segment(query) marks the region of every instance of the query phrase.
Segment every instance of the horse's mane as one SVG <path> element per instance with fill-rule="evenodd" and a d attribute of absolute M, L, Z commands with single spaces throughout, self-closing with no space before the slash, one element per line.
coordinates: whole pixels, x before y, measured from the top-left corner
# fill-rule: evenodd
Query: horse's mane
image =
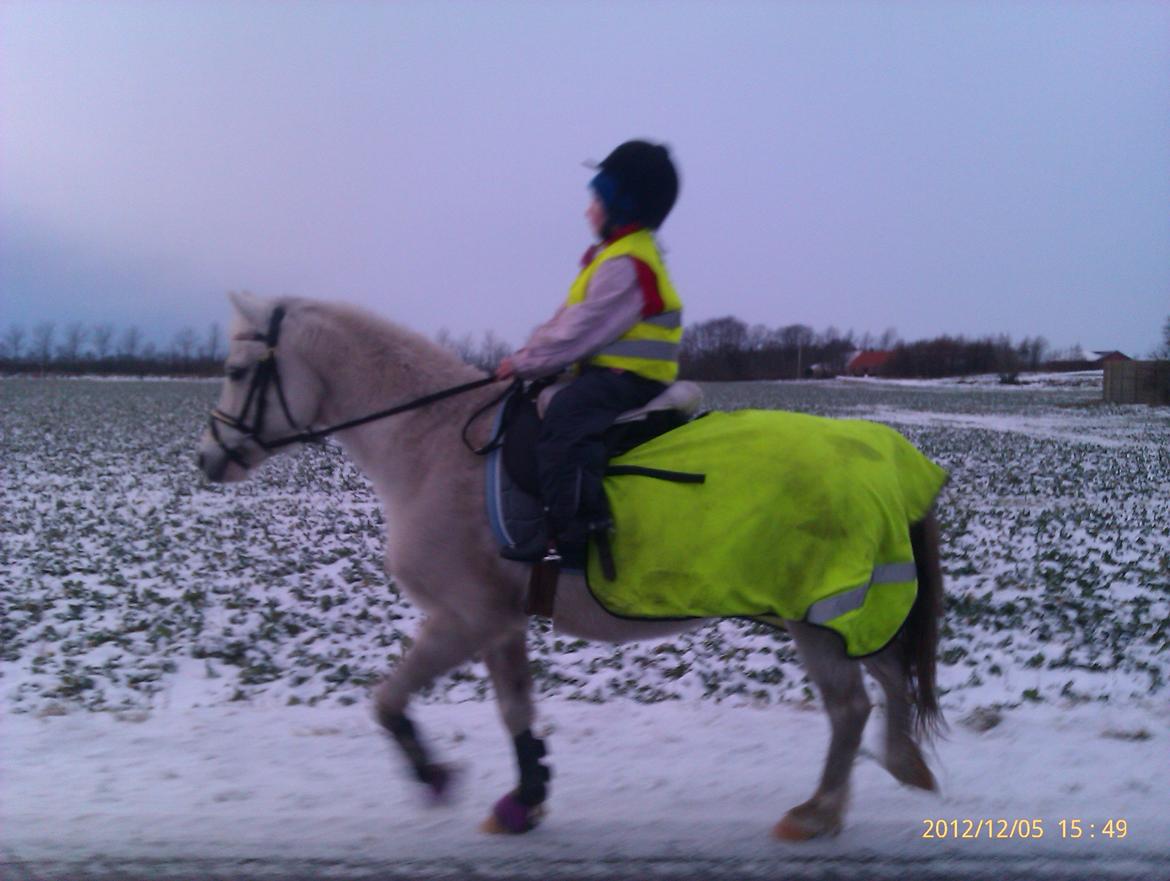
<path fill-rule="evenodd" d="M 423 390 L 466 381 L 484 375 L 478 369 L 465 363 L 454 353 L 419 333 L 353 305 L 306 299 L 285 298 L 280 300 L 290 317 L 296 315 L 301 345 L 315 352 L 328 349 L 324 354 L 331 362 L 355 364 L 371 377 L 392 375 L 406 379 Z M 344 348 L 339 351 L 339 339 L 343 340 Z"/>

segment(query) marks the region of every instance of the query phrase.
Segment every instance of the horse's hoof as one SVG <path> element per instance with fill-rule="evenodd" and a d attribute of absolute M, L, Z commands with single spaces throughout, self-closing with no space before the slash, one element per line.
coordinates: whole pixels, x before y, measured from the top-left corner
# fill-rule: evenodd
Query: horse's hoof
<path fill-rule="evenodd" d="M 543 818 L 545 811 L 543 804 L 530 807 L 520 802 L 514 793 L 509 793 L 498 800 L 489 816 L 479 827 L 480 831 L 487 834 L 522 834 L 535 828 Z"/>
<path fill-rule="evenodd" d="M 933 774 L 924 764 L 922 767 L 906 777 L 900 779 L 903 783 L 914 788 L 932 792 L 938 792 L 938 786 Z"/>
<path fill-rule="evenodd" d="M 816 833 L 812 829 L 788 816 L 787 815 L 773 827 L 773 836 L 780 840 L 792 842 L 806 841 L 815 837 Z"/>
<path fill-rule="evenodd" d="M 920 754 L 916 753 L 903 757 L 900 761 L 887 764 L 887 769 L 898 781 L 904 785 L 923 790 L 934 792 L 938 791 L 937 781 L 925 761 Z"/>
<path fill-rule="evenodd" d="M 823 824 L 816 823 L 811 817 L 803 818 L 790 811 L 773 828 L 773 836 L 780 840 L 792 842 L 808 841 L 821 836 L 836 836 L 842 830 L 839 822 Z"/>
<path fill-rule="evenodd" d="M 481 833 L 492 835 L 499 835 L 514 834 L 504 826 L 493 812 L 482 822 L 478 828 Z"/>

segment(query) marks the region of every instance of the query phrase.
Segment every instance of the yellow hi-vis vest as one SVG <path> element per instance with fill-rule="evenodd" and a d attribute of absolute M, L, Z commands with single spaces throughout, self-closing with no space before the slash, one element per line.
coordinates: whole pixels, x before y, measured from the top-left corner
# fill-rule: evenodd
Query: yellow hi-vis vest
<path fill-rule="evenodd" d="M 565 305 L 570 306 L 584 301 L 590 280 L 600 265 L 607 260 L 623 256 L 634 257 L 653 270 L 663 310 L 654 315 L 645 316 L 625 334 L 587 359 L 586 364 L 628 370 L 644 377 L 664 383 L 671 383 L 677 378 L 679 345 L 682 335 L 682 304 L 670 280 L 652 234 L 647 229 L 640 229 L 601 247 L 572 284 Z"/>

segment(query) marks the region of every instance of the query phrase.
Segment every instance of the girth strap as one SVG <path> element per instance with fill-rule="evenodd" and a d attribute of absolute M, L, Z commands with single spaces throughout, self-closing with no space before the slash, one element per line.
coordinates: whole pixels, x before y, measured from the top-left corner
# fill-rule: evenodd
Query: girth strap
<path fill-rule="evenodd" d="M 610 465 L 606 471 L 606 476 L 635 475 L 642 476 L 674 482 L 694 484 L 700 484 L 705 483 L 706 475 L 701 473 L 685 472 L 631 465 Z"/>

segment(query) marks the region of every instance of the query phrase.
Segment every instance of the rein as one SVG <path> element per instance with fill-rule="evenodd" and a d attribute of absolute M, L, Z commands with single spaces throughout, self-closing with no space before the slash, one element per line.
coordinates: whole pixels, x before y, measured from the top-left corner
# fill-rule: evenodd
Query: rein
<path fill-rule="evenodd" d="M 224 424 L 239 432 L 265 451 L 276 450 L 293 444 L 318 442 L 334 433 L 429 405 L 441 400 L 483 387 L 496 381 L 492 376 L 446 388 L 386 409 L 320 429 L 304 429 L 268 442 L 260 436 L 263 428 L 268 386 L 275 385 L 279 402 L 289 425 L 295 429 L 300 428 L 292 417 L 277 367 L 275 351 L 281 323 L 285 315 L 283 307 L 274 309 L 266 335 L 257 333 L 250 339 L 266 343 L 267 352 L 257 363 L 251 385 L 238 416 L 225 413 L 217 408 L 212 410 L 210 418 L 210 429 L 212 436 L 229 459 L 244 468 L 249 467 L 237 448 L 227 446 L 220 435 L 218 424 Z M 255 419 L 250 426 L 246 420 L 255 399 Z"/>

